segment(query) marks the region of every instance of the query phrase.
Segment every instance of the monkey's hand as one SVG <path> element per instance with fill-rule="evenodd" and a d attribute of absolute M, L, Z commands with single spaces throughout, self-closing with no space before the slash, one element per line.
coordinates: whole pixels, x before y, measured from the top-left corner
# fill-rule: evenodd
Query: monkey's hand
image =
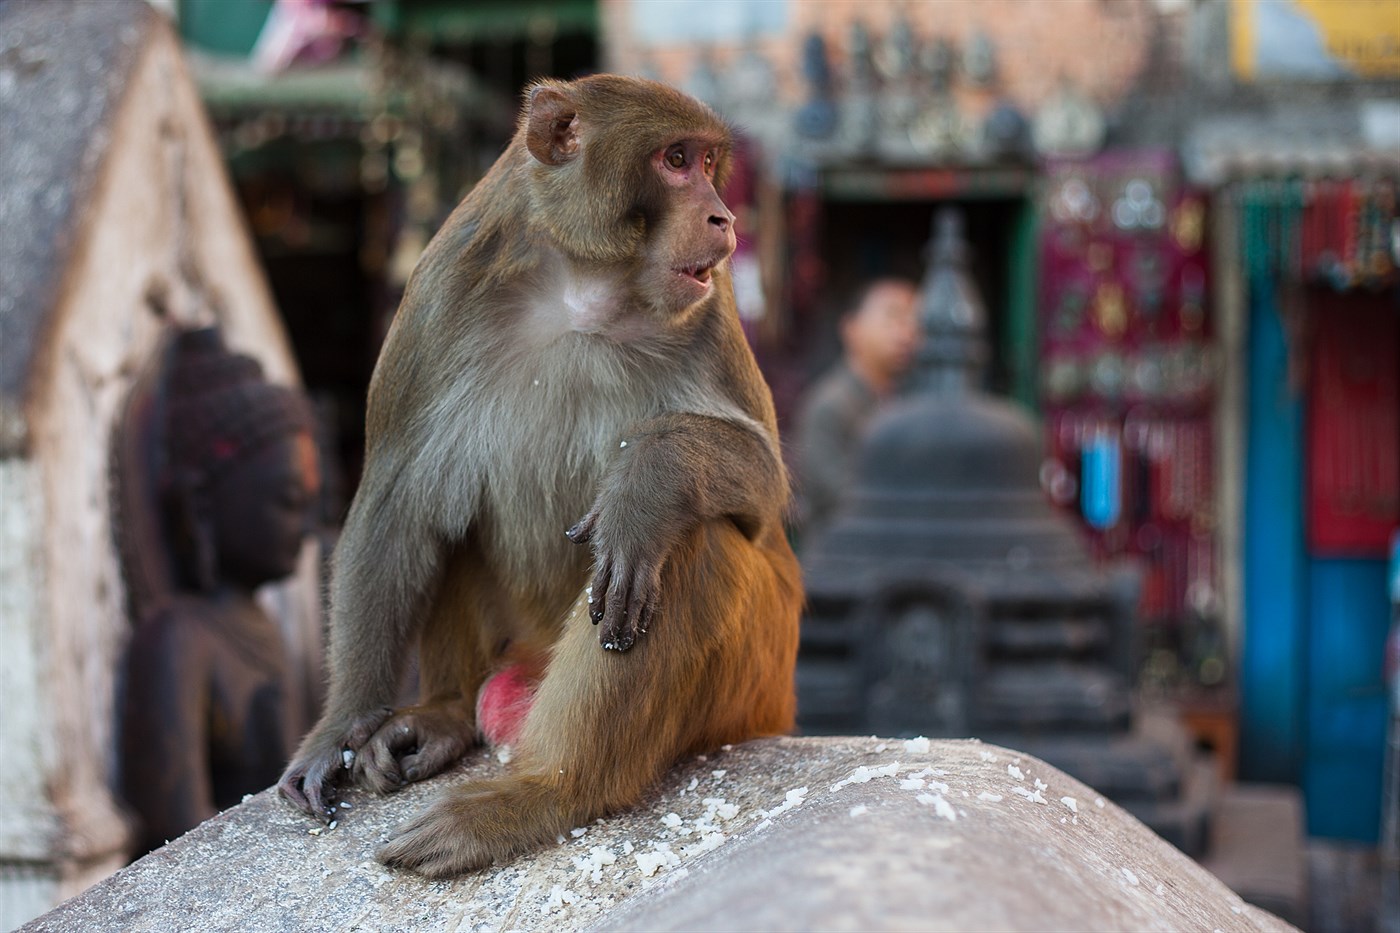
<path fill-rule="evenodd" d="M 279 793 L 296 807 L 326 823 L 333 817 L 336 785 L 353 763 L 357 752 L 392 712 L 389 707 L 381 707 L 352 717 L 348 723 L 325 719 L 308 735 L 284 772 L 277 785 Z"/>
<path fill-rule="evenodd" d="M 438 774 L 461 757 L 473 742 L 473 717 L 471 707 L 463 700 L 447 700 L 404 708 L 394 713 L 376 730 L 355 756 L 352 771 L 356 782 L 380 794 L 396 791 L 407 783 L 419 781 Z"/>
<path fill-rule="evenodd" d="M 592 544 L 595 560 L 595 573 L 588 595 L 590 618 L 600 628 L 599 637 L 603 648 L 620 652 L 629 650 L 651 625 L 660 595 L 661 572 L 670 549 L 670 542 L 656 544 L 657 536 L 649 536 L 653 544 L 646 548 L 626 545 L 626 540 L 636 540 L 636 535 L 615 534 L 601 528 L 606 520 L 600 507 L 595 505 L 585 517 L 565 533 L 576 544 Z"/>

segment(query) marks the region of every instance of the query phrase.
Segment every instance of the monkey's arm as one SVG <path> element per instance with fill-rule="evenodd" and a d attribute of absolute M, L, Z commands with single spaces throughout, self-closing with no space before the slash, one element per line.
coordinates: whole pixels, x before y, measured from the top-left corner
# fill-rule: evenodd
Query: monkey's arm
<path fill-rule="evenodd" d="M 382 455 L 369 461 L 337 548 L 332 573 L 329 667 L 331 675 L 326 709 L 319 722 L 305 738 L 279 782 L 279 792 L 299 808 L 325 821 L 334 798 L 334 784 L 346 775 L 361 747 L 390 715 L 401 677 L 406 649 L 425 600 L 439 577 L 443 544 L 435 522 L 422 512 L 423 495 L 412 495 L 412 484 L 400 476 L 391 455 Z"/>
<path fill-rule="evenodd" d="M 664 613 L 665 594 L 660 592 L 661 571 L 672 549 L 688 531 L 709 520 L 728 519 L 751 540 L 778 524 L 788 495 L 787 478 L 774 442 L 759 424 L 694 413 L 670 413 L 641 423 L 628 432 L 604 477 L 598 497 L 587 515 L 566 533 L 575 543 L 591 543 L 595 558 L 595 574 L 590 595 L 590 612 L 604 647 L 625 652 L 649 626 L 656 612 Z"/>

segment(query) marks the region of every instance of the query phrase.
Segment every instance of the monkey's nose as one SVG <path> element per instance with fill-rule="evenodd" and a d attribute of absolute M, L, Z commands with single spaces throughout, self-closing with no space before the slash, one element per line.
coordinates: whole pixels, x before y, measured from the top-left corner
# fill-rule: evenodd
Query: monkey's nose
<path fill-rule="evenodd" d="M 721 215 L 713 215 L 709 218 L 709 222 L 714 225 L 722 232 L 728 232 L 734 220 L 734 216 L 726 211 L 726 213 Z"/>

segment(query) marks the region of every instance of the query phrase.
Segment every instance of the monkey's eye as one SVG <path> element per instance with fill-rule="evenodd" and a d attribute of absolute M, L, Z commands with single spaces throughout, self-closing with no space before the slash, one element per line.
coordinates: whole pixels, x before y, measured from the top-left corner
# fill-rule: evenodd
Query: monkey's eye
<path fill-rule="evenodd" d="M 707 174 L 714 170 L 715 162 L 715 156 L 713 152 L 706 152 L 704 159 L 704 169 Z"/>
<path fill-rule="evenodd" d="M 672 168 L 678 170 L 683 168 L 687 165 L 685 152 L 682 146 L 677 145 L 668 150 L 665 155 L 665 162 Z"/>

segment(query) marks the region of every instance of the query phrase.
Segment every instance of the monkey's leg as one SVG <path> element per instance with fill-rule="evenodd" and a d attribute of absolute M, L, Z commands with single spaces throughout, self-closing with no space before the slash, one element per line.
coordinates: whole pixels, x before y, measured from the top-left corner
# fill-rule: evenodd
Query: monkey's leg
<path fill-rule="evenodd" d="M 662 579 L 667 623 L 627 654 L 601 650 L 594 637 L 584 595 L 574 604 L 526 723 L 512 774 L 502 779 L 469 783 L 455 788 L 404 827 L 378 854 L 385 863 L 444 878 L 525 852 L 582 823 L 632 804 L 676 759 L 708 747 L 790 730 L 794 708 L 792 673 L 796 651 L 800 593 L 795 562 L 784 542 L 751 543 L 731 522 L 708 522 L 680 544 Z"/>
<path fill-rule="evenodd" d="M 492 577 L 473 542 L 465 542 L 453 550 L 420 637 L 419 662 L 421 702 L 395 711 L 364 745 L 354 762 L 355 781 L 381 794 L 393 791 L 407 783 L 432 777 L 457 761 L 477 740 L 476 706 L 480 689 L 489 676 L 507 666 L 512 675 L 540 677 L 547 645 L 531 646 L 530 633 L 516 621 L 521 612 Z"/>

